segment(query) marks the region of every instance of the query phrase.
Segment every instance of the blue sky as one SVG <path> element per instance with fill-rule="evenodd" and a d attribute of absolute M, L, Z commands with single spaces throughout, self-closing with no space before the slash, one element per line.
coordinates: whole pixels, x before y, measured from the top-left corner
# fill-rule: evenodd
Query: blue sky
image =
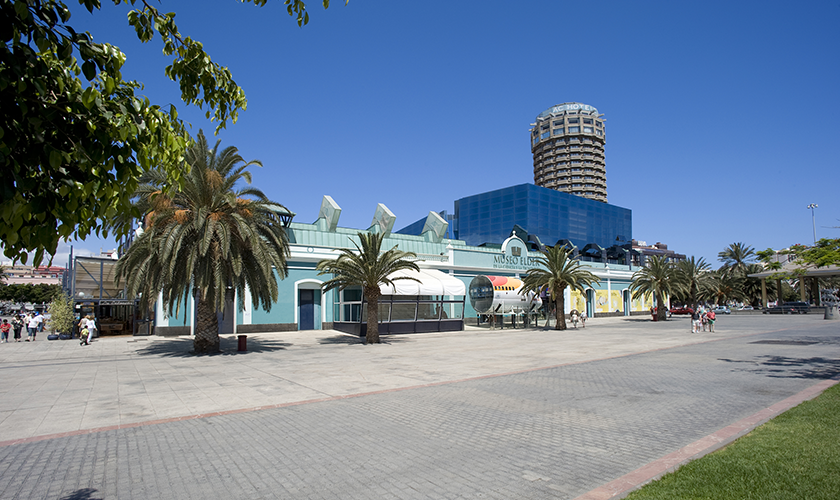
<path fill-rule="evenodd" d="M 330 194 L 343 209 L 340 226 L 366 229 L 379 202 L 396 213 L 398 229 L 436 210 L 452 210 L 454 199 L 533 180 L 528 130 L 536 115 L 555 104 L 576 101 L 596 106 L 607 120 L 606 166 L 609 203 L 633 210 L 633 237 L 651 243 L 662 242 L 678 252 L 704 258 L 718 268 L 717 253 L 735 241 L 761 249 L 813 241 L 810 203 L 816 203 L 817 237 L 840 237 L 840 211 L 837 168 L 840 155 L 840 4 L 835 1 L 774 2 L 478 1 L 473 2 L 335 1 L 326 12 L 317 0 L 309 2 L 310 24 L 300 29 L 277 0 L 261 8 L 231 0 L 162 1 L 161 11 L 175 11 L 181 33 L 200 40 L 214 60 L 229 67 L 248 96 L 248 111 L 219 135 L 223 146 L 235 145 L 246 159 L 261 159 L 265 168 L 253 170 L 255 185 L 296 213 L 296 222 L 314 222 L 323 195 Z M 123 77 L 142 81 L 152 102 L 177 104 L 181 116 L 210 135 L 214 127 L 199 110 L 181 104 L 177 85 L 164 77 L 160 40 L 140 45 L 125 19 L 128 7 L 108 5 L 91 15 L 75 6 L 71 24 L 121 48 L 128 55 Z M 78 252 L 94 251 L 114 244 L 93 239 L 75 243 Z"/>

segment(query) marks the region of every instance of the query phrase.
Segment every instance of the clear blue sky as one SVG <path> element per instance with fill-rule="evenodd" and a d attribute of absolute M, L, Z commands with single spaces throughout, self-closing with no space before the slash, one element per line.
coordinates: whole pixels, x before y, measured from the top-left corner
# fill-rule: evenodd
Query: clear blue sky
<path fill-rule="evenodd" d="M 705 259 L 718 268 L 717 253 L 733 242 L 744 242 L 758 249 L 813 242 L 810 203 L 816 203 L 817 237 L 839 237 L 840 199 L 838 193 L 840 146 L 840 5 L 837 1 L 669 2 L 458 1 L 334 1 L 326 12 L 317 0 L 309 2 L 310 24 L 300 29 L 277 0 L 261 8 L 231 0 L 162 1 L 161 11 L 175 11 L 181 32 L 201 41 L 214 60 L 229 67 L 248 96 L 248 111 L 219 135 L 223 146 L 235 145 L 246 159 L 261 159 L 265 168 L 254 168 L 254 184 L 298 214 L 295 221 L 310 223 L 316 219 L 322 195 L 330 194 L 343 209 L 340 225 L 359 229 L 369 226 L 378 202 L 395 212 L 399 229 L 435 210 L 452 210 L 454 199 L 533 180 L 528 130 L 536 115 L 555 104 L 576 101 L 596 106 L 607 120 L 606 166 L 609 203 L 633 210 L 633 237 Z M 127 6 L 108 5 L 92 15 L 76 6 L 70 23 L 122 48 L 129 55 L 123 76 L 144 82 L 152 102 L 177 104 L 182 117 L 211 135 L 213 128 L 200 111 L 181 104 L 177 85 L 164 77 L 160 39 L 142 46 L 125 20 Z M 93 240 L 75 243 L 77 251 L 96 250 L 110 243 Z"/>

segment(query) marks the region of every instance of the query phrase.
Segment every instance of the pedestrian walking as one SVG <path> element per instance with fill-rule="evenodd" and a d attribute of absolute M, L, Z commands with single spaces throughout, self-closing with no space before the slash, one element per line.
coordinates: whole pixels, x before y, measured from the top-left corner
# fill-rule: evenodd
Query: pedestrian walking
<path fill-rule="evenodd" d="M 21 338 L 21 331 L 24 325 L 22 318 L 18 315 L 14 315 L 12 322 L 12 326 L 14 333 L 14 342 L 20 342 Z"/>
<path fill-rule="evenodd" d="M 572 309 L 570 312 L 570 319 L 576 329 L 580 318 L 579 313 L 576 309 Z"/>
<path fill-rule="evenodd" d="M 28 342 L 33 341 L 34 343 L 39 323 L 37 316 L 32 312 L 28 317 L 27 322 L 28 338 L 25 340 Z"/>
<path fill-rule="evenodd" d="M 716 313 L 712 310 L 710 310 L 707 314 L 707 320 L 710 332 L 714 332 L 714 326 L 716 317 Z"/>
<path fill-rule="evenodd" d="M 701 324 L 701 317 L 699 312 L 700 311 L 696 310 L 691 313 L 691 333 L 699 333 Z"/>
<path fill-rule="evenodd" d="M 87 321 L 86 326 L 88 330 L 88 334 L 86 343 L 89 345 L 92 339 L 97 336 L 96 334 L 97 328 L 95 320 L 93 315 L 90 314 L 86 316 Z"/>
<path fill-rule="evenodd" d="M 7 343 L 9 337 L 9 333 L 11 329 L 11 325 L 5 317 L 2 321 L 2 324 L 0 324 L 0 342 Z"/>

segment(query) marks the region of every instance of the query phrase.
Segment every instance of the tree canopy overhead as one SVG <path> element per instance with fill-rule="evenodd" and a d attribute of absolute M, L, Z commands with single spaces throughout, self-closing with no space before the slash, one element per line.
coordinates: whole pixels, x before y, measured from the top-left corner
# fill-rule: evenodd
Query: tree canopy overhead
<path fill-rule="evenodd" d="M 117 215 L 131 213 L 131 196 L 138 184 L 136 178 L 153 167 L 164 169 L 170 186 L 179 186 L 185 151 L 191 139 L 174 106 L 160 107 L 137 93 L 143 88 L 140 82 L 122 79 L 121 69 L 127 56 L 109 43 L 94 43 L 90 33 L 76 31 L 69 23 L 72 13 L 61 0 L 3 0 L 0 4 L 0 35 L 4 43 L 0 53 L 0 164 L 3 174 L 0 183 L 0 236 L 6 257 L 26 263 L 29 252 L 34 252 L 34 264 L 40 263 L 46 254 L 55 254 L 59 240 L 109 234 L 102 222 Z M 246 109 L 247 99 L 227 68 L 211 60 L 200 42 L 178 32 L 174 13 L 162 13 L 147 0 L 111 0 L 115 5 L 126 4 L 136 7 L 128 12 L 128 23 L 143 43 L 160 36 L 165 54 L 174 58 L 164 73 L 179 84 L 183 102 L 207 108 L 206 117 L 217 123 L 217 132 L 237 120 L 239 111 Z M 303 0 L 285 0 L 287 11 L 302 27 L 310 19 Z M 101 0 L 78 0 L 90 13 L 101 8 Z M 269 0 L 239 0 L 262 7 Z M 122 236 L 126 226 L 118 226 L 115 236 Z M 323 0 L 324 9 L 329 6 L 329 0 Z"/>

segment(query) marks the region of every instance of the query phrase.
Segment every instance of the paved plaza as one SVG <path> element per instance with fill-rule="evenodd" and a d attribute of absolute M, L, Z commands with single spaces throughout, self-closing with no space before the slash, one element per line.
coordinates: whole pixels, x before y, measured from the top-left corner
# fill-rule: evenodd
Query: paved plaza
<path fill-rule="evenodd" d="M 821 316 L 719 316 L 716 333 L 691 334 L 686 317 L 655 324 L 646 317 L 592 319 L 584 329 L 564 331 L 471 329 L 461 332 L 383 337 L 385 344 L 371 346 L 335 331 L 286 332 L 248 335 L 248 352 L 236 352 L 236 338 L 223 338 L 223 355 L 193 356 L 190 338 L 104 338 L 85 348 L 73 341 L 0 344 L 0 498 L 112 498 L 493 499 L 598 498 L 596 491 L 740 422 L 747 421 L 840 375 L 840 322 L 823 320 Z"/>

